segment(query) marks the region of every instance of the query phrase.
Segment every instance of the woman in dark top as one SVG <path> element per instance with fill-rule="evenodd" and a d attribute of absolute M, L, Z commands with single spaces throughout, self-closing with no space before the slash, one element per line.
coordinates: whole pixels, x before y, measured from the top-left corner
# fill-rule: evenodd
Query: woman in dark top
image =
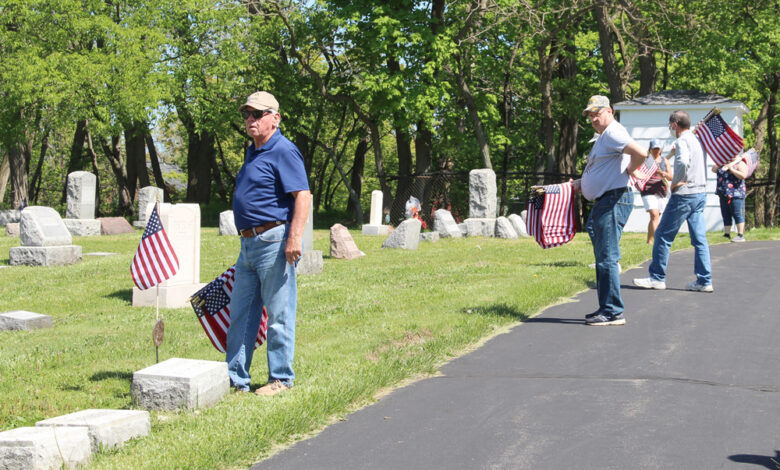
<path fill-rule="evenodd" d="M 640 192 L 644 206 L 650 216 L 647 233 L 647 244 L 653 244 L 655 231 L 658 226 L 660 219 L 660 215 L 664 209 L 669 196 L 668 181 L 672 180 L 673 174 L 672 170 L 673 166 L 670 161 L 662 157 L 662 143 L 660 139 L 651 139 L 649 154 L 653 156 L 659 168 L 656 172 L 647 182 L 644 189 Z"/>
<path fill-rule="evenodd" d="M 713 172 L 717 173 L 717 178 L 716 195 L 719 195 L 721 212 L 724 226 L 724 237 L 730 238 L 732 242 L 745 242 L 744 234 L 745 220 L 744 206 L 746 194 L 746 186 L 744 180 L 747 176 L 748 166 L 742 159 L 738 159 L 721 167 L 713 167 Z M 731 238 L 731 231 L 732 223 L 736 224 L 737 230 L 737 237 Z"/>

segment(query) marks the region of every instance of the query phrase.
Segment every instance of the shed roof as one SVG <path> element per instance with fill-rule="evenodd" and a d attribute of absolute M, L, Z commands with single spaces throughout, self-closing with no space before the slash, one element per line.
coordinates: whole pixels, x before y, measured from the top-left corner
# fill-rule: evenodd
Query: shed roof
<path fill-rule="evenodd" d="M 666 90 L 613 104 L 616 110 L 644 106 L 660 107 L 675 106 L 710 106 L 717 105 L 741 108 L 746 112 L 748 111 L 747 107 L 739 101 L 715 94 L 701 92 L 694 90 Z"/>

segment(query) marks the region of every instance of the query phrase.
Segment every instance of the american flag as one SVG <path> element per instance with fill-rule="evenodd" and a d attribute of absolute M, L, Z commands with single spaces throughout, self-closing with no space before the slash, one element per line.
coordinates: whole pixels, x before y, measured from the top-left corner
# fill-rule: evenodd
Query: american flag
<path fill-rule="evenodd" d="M 190 298 L 191 304 L 203 328 L 214 347 L 221 352 L 225 354 L 227 331 L 231 323 L 229 305 L 234 283 L 235 266 L 231 266 L 215 279 L 201 289 Z M 255 342 L 255 349 L 261 346 L 266 341 L 267 325 L 268 319 L 266 310 L 263 306 L 260 325 Z"/>
<path fill-rule="evenodd" d="M 131 264 L 131 275 L 136 286 L 141 290 L 145 290 L 158 284 L 174 276 L 179 268 L 179 261 L 161 223 L 157 206 L 156 204 L 148 220 L 140 243 Z"/>
<path fill-rule="evenodd" d="M 639 191 L 643 191 L 647 183 L 657 181 L 661 179 L 655 175 L 658 169 L 658 165 L 653 156 L 648 156 L 645 160 L 643 164 L 638 167 L 630 177 L 631 182 Z"/>
<path fill-rule="evenodd" d="M 751 148 L 743 154 L 742 158 L 746 163 L 748 167 L 748 170 L 746 178 L 751 176 L 754 172 L 758 165 L 759 161 L 759 155 L 756 150 Z"/>
<path fill-rule="evenodd" d="M 694 131 L 705 149 L 717 166 L 722 166 L 732 161 L 743 149 L 743 138 L 734 132 L 723 119 L 720 115 L 711 111 L 705 119 L 697 125 Z"/>
<path fill-rule="evenodd" d="M 544 249 L 562 245 L 569 242 L 574 236 L 576 231 L 576 222 L 574 216 L 574 191 L 571 183 L 542 186 L 529 201 L 527 212 L 527 232 L 534 237 L 539 245 Z"/>

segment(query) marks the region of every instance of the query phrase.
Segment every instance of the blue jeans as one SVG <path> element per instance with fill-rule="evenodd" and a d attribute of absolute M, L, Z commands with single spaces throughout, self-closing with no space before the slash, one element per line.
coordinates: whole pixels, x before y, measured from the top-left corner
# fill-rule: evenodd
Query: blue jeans
<path fill-rule="evenodd" d="M 724 226 L 731 226 L 733 223 L 738 224 L 745 222 L 744 208 L 745 200 L 744 198 L 730 198 L 727 196 L 719 196 L 721 213 Z"/>
<path fill-rule="evenodd" d="M 294 356 L 297 291 L 295 268 L 287 263 L 284 252 L 289 229 L 289 224 L 278 226 L 251 238 L 241 238 L 241 250 L 236 264 L 235 279 L 230 305 L 231 323 L 227 333 L 226 358 L 231 385 L 247 391 L 250 384 L 250 370 L 257 333 L 260 325 L 263 305 L 268 313 L 267 350 L 269 380 L 281 380 L 291 387 L 294 377 L 292 365 Z"/>
<path fill-rule="evenodd" d="M 672 194 L 656 230 L 652 261 L 649 268 L 649 273 L 651 278 L 658 281 L 665 281 L 670 248 L 683 222 L 687 221 L 692 245 L 695 251 L 694 268 L 698 285 L 712 285 L 712 278 L 709 247 L 706 235 L 706 222 L 703 214 L 706 201 L 706 193 L 684 195 Z"/>
<path fill-rule="evenodd" d="M 591 238 L 596 262 L 597 293 L 599 304 L 599 312 L 609 315 L 616 315 L 624 312 L 624 306 L 620 292 L 620 286 L 619 269 L 617 263 L 621 257 L 619 243 L 623 229 L 633 208 L 634 195 L 630 188 L 620 188 L 607 192 L 596 201 L 590 213 L 586 228 Z"/>

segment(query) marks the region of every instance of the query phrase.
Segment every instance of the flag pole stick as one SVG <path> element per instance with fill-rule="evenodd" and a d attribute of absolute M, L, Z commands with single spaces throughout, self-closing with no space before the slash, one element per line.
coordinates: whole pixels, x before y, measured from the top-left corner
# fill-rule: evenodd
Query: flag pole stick
<path fill-rule="evenodd" d="M 155 299 L 156 309 L 156 317 L 155 326 L 159 320 L 159 283 L 155 285 L 156 291 Z M 155 340 L 156 363 L 159 363 L 159 347 Z M 159 194 L 156 194 L 156 208 L 159 214 Z"/>

